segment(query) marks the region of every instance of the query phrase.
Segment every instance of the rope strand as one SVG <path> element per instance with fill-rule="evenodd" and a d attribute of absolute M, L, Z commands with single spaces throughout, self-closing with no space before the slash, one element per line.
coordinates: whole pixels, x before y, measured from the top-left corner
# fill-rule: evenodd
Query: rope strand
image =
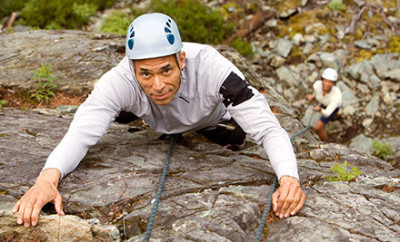
<path fill-rule="evenodd" d="M 149 221 L 145 235 L 144 241 L 147 242 L 149 241 L 152 230 L 153 225 L 157 211 L 161 195 L 162 190 L 164 185 L 167 171 L 169 164 L 172 151 L 172 149 L 174 142 L 174 138 L 172 135 L 170 139 L 170 144 L 169 148 L 164 167 L 162 175 L 160 181 L 158 189 L 154 203 L 152 208 L 152 212 Z"/>
<path fill-rule="evenodd" d="M 268 197 L 263 214 L 261 219 L 260 224 L 257 231 L 256 236 L 254 241 L 257 242 L 259 242 L 261 238 L 265 225 L 268 213 L 269 212 L 272 201 L 272 196 L 275 191 L 278 180 L 277 176 L 275 176 L 273 183 L 271 186 L 270 193 L 269 191 Z M 290 137 L 290 142 L 293 143 L 295 137 L 296 137 L 307 130 L 310 126 L 312 119 L 315 113 L 315 111 L 313 111 L 313 112 L 306 127 L 301 130 Z"/>

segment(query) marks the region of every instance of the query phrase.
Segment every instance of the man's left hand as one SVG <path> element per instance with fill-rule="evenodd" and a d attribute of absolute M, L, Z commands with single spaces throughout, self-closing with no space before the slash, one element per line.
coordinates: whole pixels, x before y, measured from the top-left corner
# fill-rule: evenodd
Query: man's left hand
<path fill-rule="evenodd" d="M 278 190 L 273 194 L 273 198 L 272 202 L 273 206 L 273 210 L 277 216 L 278 216 L 282 219 L 287 218 L 294 215 L 301 209 L 305 202 L 306 196 L 302 190 L 300 186 L 299 182 L 296 178 L 289 176 L 282 176 L 280 179 L 280 186 Z"/>

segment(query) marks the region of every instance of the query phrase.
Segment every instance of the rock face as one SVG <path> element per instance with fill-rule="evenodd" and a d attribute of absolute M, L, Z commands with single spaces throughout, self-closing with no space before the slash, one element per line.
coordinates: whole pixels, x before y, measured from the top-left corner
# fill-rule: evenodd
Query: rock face
<path fill-rule="evenodd" d="M 42 217 L 40 223 L 37 227 L 27 229 L 22 226 L 17 226 L 15 222 L 17 218 L 4 212 L 0 213 L 0 240 L 3 241 L 97 241 L 120 241 L 119 230 L 114 226 L 102 226 L 92 225 L 78 217 L 69 215 L 66 216 L 50 215 Z"/>
<path fill-rule="evenodd" d="M 92 33 L 80 31 L 57 31 L 40 30 L 36 31 L 17 32 L 8 34 L 0 34 L 0 86 L 10 87 L 24 89 L 31 89 L 35 84 L 32 79 L 33 73 L 37 68 L 41 67 L 42 62 L 45 66 L 51 64 L 53 72 L 56 78 L 55 82 L 61 90 L 71 93 L 87 93 L 92 89 L 93 83 L 99 79 L 101 75 L 116 65 L 124 54 L 124 38 L 119 35 L 105 34 L 100 34 L 96 35 Z"/>
<path fill-rule="evenodd" d="M 76 170 L 62 180 L 59 187 L 63 197 L 63 207 L 68 216 L 60 218 L 50 213 L 54 213 L 51 205 L 46 207 L 36 228 L 25 229 L 16 225 L 15 216 L 9 213 L 13 205 L 34 183 L 47 157 L 64 135 L 72 118 L 65 114 L 66 109 L 25 111 L 3 108 L 0 112 L 0 209 L 0 240 L 32 239 L 53 241 L 64 236 L 60 241 L 111 241 L 116 240 L 141 241 L 147 225 L 168 147 L 168 141 L 159 139 L 161 135 L 140 124 L 121 125 L 113 124 L 107 134 L 92 148 Z M 394 241 L 400 238 L 400 174 L 398 161 L 393 160 L 394 167 L 387 162 L 362 152 L 351 149 L 344 145 L 319 143 L 312 132 L 307 131 L 294 139 L 301 182 L 308 198 L 305 205 L 298 215 L 285 220 L 271 219 L 263 236 L 264 241 L 318 241 L 322 240 L 343 241 Z M 274 175 L 267 157 L 262 149 L 249 139 L 245 149 L 239 152 L 229 151 L 208 142 L 201 136 L 195 133 L 187 133 L 174 147 L 166 181 L 153 231 L 152 238 L 162 241 L 253 241 Z M 0 35 L 0 86 L 20 88 L 29 88 L 32 71 L 39 67 L 39 63 L 52 64 L 58 86 L 69 92 L 87 92 L 91 90 L 91 84 L 121 59 L 123 36 L 97 37 L 93 34 L 79 31 L 49 31 L 41 30 Z M 229 48 L 220 45 L 218 49 L 241 69 L 250 83 L 261 90 L 283 126 L 291 136 L 303 129 L 299 111 L 288 103 L 271 85 L 278 82 L 271 77 L 258 76 L 258 70 Z M 346 161 L 363 172 L 355 181 L 328 182 L 327 175 L 335 176 L 330 169 L 336 162 L 341 164 Z M 306 66 L 282 67 L 279 75 L 295 77 L 288 85 L 304 85 L 298 79 L 302 77 L 298 72 Z M 355 96 L 349 88 L 349 81 L 345 80 L 339 84 L 346 93 L 349 116 L 353 108 L 358 108 L 359 98 Z M 381 100 L 377 98 L 372 100 L 368 110 L 372 114 Z M 289 96 L 298 94 L 299 87 L 281 90 Z M 332 56 L 321 53 L 315 58 L 328 63 Z M 388 90 L 397 90 L 397 84 L 388 81 L 384 86 Z M 397 139 L 389 141 L 399 147 Z M 358 75 L 358 70 L 348 70 Z M 357 88 L 369 88 L 365 85 Z"/>
<path fill-rule="evenodd" d="M 230 151 L 204 141 L 197 134 L 189 133 L 184 135 L 185 140 L 174 146 L 165 186 L 151 238 L 167 241 L 253 241 L 261 215 L 261 208 L 265 202 L 274 175 L 266 156 L 260 148 L 250 142 L 245 150 L 238 152 Z M 325 240 L 344 241 L 352 240 L 371 241 L 392 241 L 399 238 L 400 202 L 400 171 L 381 160 L 339 145 L 328 144 L 324 145 L 308 141 L 310 134 L 305 133 L 296 138 L 300 177 L 308 200 L 296 217 L 270 222 L 263 238 L 269 241 Z M 145 230 L 163 166 L 169 141 L 159 139 L 160 134 L 141 126 L 113 124 L 107 134 L 92 148 L 76 170 L 62 180 L 59 187 L 62 194 L 65 213 L 87 219 L 96 218 L 103 224 L 111 224 L 119 228 L 120 234 L 109 228 L 101 234 L 106 241 L 115 240 L 116 233 L 119 240 L 140 241 Z M 0 175 L 0 192 L 1 209 L 9 211 L 16 200 L 33 184 L 48 155 L 61 139 L 71 120 L 70 116 L 40 114 L 35 111 L 21 111 L 6 108 L 1 114 L 0 137 L 1 158 Z M 58 231 L 58 216 L 42 214 L 40 223 L 36 229 L 25 229 L 16 225 L 15 217 L 3 212 L 0 237 L 26 238 L 33 233 L 39 238 L 48 239 L 48 231 Z M 357 166 L 364 173 L 358 177 L 357 182 L 328 182 L 325 177 L 332 174 L 329 169 L 334 163 L 345 161 Z M 69 220 L 85 234 L 71 234 L 90 239 L 96 236 L 95 231 L 87 222 L 68 215 L 64 220 Z M 277 117 L 290 134 L 299 130 L 290 117 L 283 114 Z M 47 229 L 49 223 L 56 227 Z M 67 228 L 74 231 L 73 225 Z"/>

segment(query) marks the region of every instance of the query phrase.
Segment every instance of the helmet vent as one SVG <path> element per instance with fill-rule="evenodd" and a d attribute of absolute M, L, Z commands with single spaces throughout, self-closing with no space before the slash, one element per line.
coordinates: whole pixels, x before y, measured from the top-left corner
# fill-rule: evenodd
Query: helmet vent
<path fill-rule="evenodd" d="M 128 45 L 129 49 L 131 49 L 132 51 L 134 44 L 134 40 L 133 39 L 129 39 L 128 41 Z"/>
<path fill-rule="evenodd" d="M 134 27 L 132 24 L 129 29 L 130 34 L 129 37 L 130 39 L 128 41 L 128 45 L 129 49 L 131 49 L 132 51 L 134 44 L 134 39 L 133 39 L 135 35 Z"/>
<path fill-rule="evenodd" d="M 170 30 L 171 26 L 170 24 L 171 20 L 169 18 L 168 21 L 166 23 L 166 27 L 164 29 L 165 33 L 167 33 L 166 37 L 167 37 L 168 42 L 172 45 L 174 44 L 175 40 L 175 38 L 173 34 L 172 33 L 171 28 Z"/>

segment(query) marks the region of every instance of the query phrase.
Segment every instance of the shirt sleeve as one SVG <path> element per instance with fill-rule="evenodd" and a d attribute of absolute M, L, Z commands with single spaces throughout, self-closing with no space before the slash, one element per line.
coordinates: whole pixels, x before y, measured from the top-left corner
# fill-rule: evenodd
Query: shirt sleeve
<path fill-rule="evenodd" d="M 109 72 L 103 76 L 95 86 L 95 88 L 83 104 L 79 107 L 67 132 L 61 141 L 49 156 L 43 169 L 54 168 L 58 169 L 61 173 L 61 179 L 67 174 L 75 169 L 86 154 L 89 148 L 98 142 L 102 136 L 106 133 L 112 123 L 124 105 L 122 101 L 126 95 L 127 86 L 123 86 L 123 82 L 112 82 L 115 80 Z"/>
<path fill-rule="evenodd" d="M 272 112 L 265 98 L 255 89 L 247 85 L 247 83 L 238 76 L 231 73 L 222 85 L 220 91 L 224 99 L 223 101 L 232 117 L 250 137 L 254 139 L 258 145 L 263 146 L 270 160 L 272 166 L 279 179 L 285 175 L 291 176 L 299 179 L 296 159 L 291 142 L 287 133 L 280 125 L 278 120 Z"/>
<path fill-rule="evenodd" d="M 321 114 L 325 117 L 329 117 L 334 111 L 341 103 L 342 96 L 341 92 L 336 90 L 329 104 L 326 108 L 321 110 Z"/>

